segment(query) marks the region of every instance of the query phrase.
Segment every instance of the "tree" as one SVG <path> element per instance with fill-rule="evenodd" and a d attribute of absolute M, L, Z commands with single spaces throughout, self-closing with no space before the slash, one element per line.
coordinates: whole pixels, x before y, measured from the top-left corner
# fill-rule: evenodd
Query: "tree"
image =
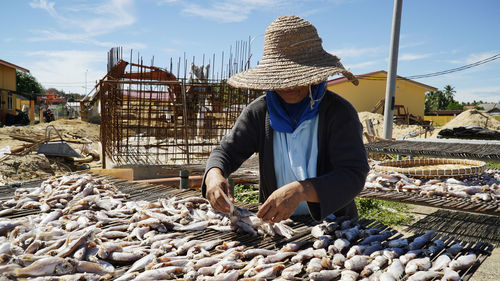
<path fill-rule="evenodd" d="M 426 114 L 432 110 L 442 110 L 449 109 L 447 110 L 458 109 L 463 109 L 463 105 L 461 105 L 456 101 L 454 99 L 454 95 L 456 92 L 454 88 L 450 85 L 446 85 L 443 90 L 431 91 L 426 93 L 425 108 Z"/>
<path fill-rule="evenodd" d="M 17 71 L 16 72 L 16 79 L 17 83 L 16 87 L 18 92 L 27 93 L 33 93 L 37 95 L 41 95 L 44 91 L 43 86 L 37 81 L 35 77 L 28 73 Z"/>

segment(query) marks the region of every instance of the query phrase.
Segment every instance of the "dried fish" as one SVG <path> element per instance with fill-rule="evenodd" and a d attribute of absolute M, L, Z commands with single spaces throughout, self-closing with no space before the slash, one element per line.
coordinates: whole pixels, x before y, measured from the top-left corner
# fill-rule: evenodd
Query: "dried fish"
<path fill-rule="evenodd" d="M 442 281 L 460 281 L 461 279 L 458 273 L 450 268 L 445 268 L 444 270 L 444 274 L 441 280 Z"/>
<path fill-rule="evenodd" d="M 387 273 L 391 274 L 395 279 L 399 279 L 403 274 L 405 272 L 405 268 L 403 263 L 400 260 L 396 259 L 397 260 L 393 260 L 392 264 L 389 267 L 387 271 Z"/>
<path fill-rule="evenodd" d="M 303 267 L 302 263 L 296 263 L 291 266 L 286 268 L 281 272 L 281 276 L 286 279 L 291 279 L 293 278 L 301 272 Z"/>
<path fill-rule="evenodd" d="M 357 255 L 345 261 L 344 265 L 346 269 L 354 271 L 360 271 L 368 264 L 369 258 L 368 256 L 364 255 Z"/>
<path fill-rule="evenodd" d="M 156 255 L 152 254 L 148 254 L 150 255 L 147 255 L 134 262 L 130 268 L 125 272 L 128 273 L 136 271 L 143 269 L 148 265 L 153 263 L 156 259 Z"/>
<path fill-rule="evenodd" d="M 322 270 L 318 272 L 313 272 L 309 274 L 309 279 L 315 281 L 323 281 L 332 280 L 338 277 L 341 273 L 341 271 L 339 270 Z"/>
<path fill-rule="evenodd" d="M 334 240 L 334 242 L 332 246 L 331 244 L 328 248 L 328 252 L 333 254 L 342 252 L 342 251 L 350 246 L 350 242 L 348 240 L 341 238 Z"/>
<path fill-rule="evenodd" d="M 451 269 L 456 271 L 465 269 L 473 265 L 476 261 L 476 255 L 474 254 L 467 254 L 469 255 L 461 256 L 453 260 L 449 263 L 449 266 Z"/>
<path fill-rule="evenodd" d="M 153 280 L 170 279 L 176 275 L 176 274 L 180 274 L 185 272 L 185 271 L 183 267 L 175 266 L 167 266 L 169 267 L 165 267 L 157 269 L 151 270 L 147 270 L 137 275 L 135 279 L 132 280 L 137 281 L 148 281 Z"/>
<path fill-rule="evenodd" d="M 109 263 L 105 261 L 100 261 L 97 263 L 85 261 L 78 261 L 76 264 L 76 268 L 77 272 L 84 273 L 94 273 L 100 275 L 112 274 L 115 270 L 114 266 Z"/>
<path fill-rule="evenodd" d="M 428 270 L 433 271 L 439 271 L 443 270 L 448 267 L 448 263 L 449 264 L 451 260 L 449 256 L 444 254 L 442 255 L 441 255 L 434 261 L 433 266 Z"/>
<path fill-rule="evenodd" d="M 437 277 L 441 276 L 442 274 L 441 272 L 429 271 L 420 271 L 411 275 L 407 280 L 410 281 L 423 281 L 430 280 Z"/>
<path fill-rule="evenodd" d="M 339 280 L 346 281 L 356 281 L 359 275 L 357 272 L 350 270 L 342 270 L 341 275 L 341 279 Z"/>
<path fill-rule="evenodd" d="M 411 260 L 406 264 L 405 271 L 408 274 L 413 274 L 417 272 L 418 271 L 427 271 L 432 265 L 432 264 L 429 257 L 426 257 L 418 259 L 413 259 Z"/>
<path fill-rule="evenodd" d="M 460 243 L 456 243 L 450 246 L 450 247 L 446 249 L 446 252 L 451 256 L 455 256 L 463 249 L 463 245 L 459 244 Z"/>
<path fill-rule="evenodd" d="M 63 258 L 59 257 L 46 257 L 46 258 L 38 260 L 34 262 L 30 265 L 22 268 L 16 268 L 12 273 L 13 276 L 18 277 L 32 277 L 54 275 L 62 275 L 72 273 L 74 270 L 74 265 L 67 260 Z"/>

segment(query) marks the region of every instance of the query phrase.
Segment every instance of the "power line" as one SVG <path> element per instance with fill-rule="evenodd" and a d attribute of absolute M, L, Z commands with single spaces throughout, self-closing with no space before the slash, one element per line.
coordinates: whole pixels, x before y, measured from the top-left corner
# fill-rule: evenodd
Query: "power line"
<path fill-rule="evenodd" d="M 439 76 L 465 70 L 484 64 L 495 60 L 500 59 L 500 54 L 497 54 L 492 56 L 476 62 L 459 67 L 432 73 L 402 77 L 398 77 L 399 80 L 403 80 L 408 79 L 414 80 Z M 386 78 L 379 77 L 375 76 L 365 75 L 367 76 L 358 77 L 358 79 L 365 80 L 386 80 Z"/>
<path fill-rule="evenodd" d="M 438 72 L 431 73 L 427 74 L 410 76 L 409 76 L 405 78 L 412 79 L 418 79 L 432 77 L 443 75 L 464 70 L 484 64 L 495 60 L 500 58 L 500 54 L 498 54 L 487 58 L 470 64 L 455 68 Z"/>

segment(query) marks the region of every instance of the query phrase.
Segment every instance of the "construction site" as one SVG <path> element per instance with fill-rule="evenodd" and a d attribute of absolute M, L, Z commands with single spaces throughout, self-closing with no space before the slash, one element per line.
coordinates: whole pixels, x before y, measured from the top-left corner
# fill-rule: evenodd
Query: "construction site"
<path fill-rule="evenodd" d="M 91 271 L 102 280 L 113 280 L 128 276 L 145 276 L 156 270 L 175 267 L 164 262 L 170 251 L 163 248 L 156 253 L 146 236 L 126 227 L 135 223 L 135 213 L 112 216 L 112 208 L 96 202 L 69 203 L 66 199 L 52 202 L 46 194 L 36 198 L 48 204 L 22 203 L 31 191 L 50 183 L 55 189 L 67 189 L 66 181 L 75 186 L 91 182 L 96 188 L 88 198 L 98 197 L 104 202 L 121 199 L 124 206 L 145 200 L 151 203 L 142 207 L 141 227 L 157 236 L 177 232 L 188 240 L 190 232 L 200 239 L 198 243 L 222 243 L 220 239 L 245 245 L 245 250 L 277 250 L 289 242 L 313 246 L 317 239 L 311 230 L 322 225 L 307 218 L 299 218 L 288 224 L 294 234 L 250 234 L 242 231 L 220 233 L 215 225 L 191 230 L 191 226 L 207 223 L 193 215 L 182 228 L 176 221 L 172 229 L 165 223 L 147 225 L 146 220 L 157 210 L 165 207 L 161 214 L 174 212 L 166 202 L 174 202 L 175 208 L 205 208 L 194 201 L 200 194 L 200 186 L 206 162 L 211 152 L 231 129 L 243 109 L 264 92 L 232 88 L 226 83 L 227 77 L 248 68 L 245 46 L 242 42 L 235 53 L 230 53 L 228 63 L 217 72 L 212 67 L 216 56 L 197 66 L 195 60 L 179 59 L 176 68 L 172 60 L 169 69 L 145 64 L 142 58 L 132 54 L 125 60 L 122 48 L 112 48 L 108 54 L 107 73 L 80 102 L 80 118 L 70 119 L 62 118 L 29 126 L 0 128 L 0 149 L 4 148 L 0 158 L 0 190 L 2 197 L 1 217 L 6 221 L 39 216 L 45 217 L 61 208 L 64 213 L 73 214 L 73 204 L 94 210 L 106 210 L 108 218 L 104 219 L 101 213 L 95 213 L 84 229 L 99 226 L 95 232 L 99 238 L 87 237 L 82 245 L 90 249 L 103 249 L 105 242 L 122 241 L 120 235 L 128 235 L 129 242 L 139 239 L 145 246 L 131 260 L 123 261 L 116 255 L 130 253 L 124 248 L 99 259 L 109 267 Z M 443 254 L 457 262 L 462 257 L 474 260 L 455 269 L 461 280 L 488 280 L 492 276 L 500 276 L 495 265 L 498 260 L 500 202 L 498 196 L 500 180 L 498 169 L 487 169 L 483 161 L 499 161 L 497 142 L 465 142 L 437 139 L 441 129 L 469 126 L 500 130 L 500 121 L 484 113 L 472 110 L 464 112 L 440 128 L 409 111 L 404 105 L 395 106 L 392 140 L 382 139 L 383 99 L 364 111 L 357 112 L 363 126 L 364 140 L 372 169 L 359 198 L 403 202 L 412 206 L 409 214 L 415 219 L 408 225 L 390 226 L 365 218 L 338 218 L 334 224 L 345 225 L 344 231 L 354 228 L 384 236 L 374 246 L 381 246 L 380 251 L 395 241 L 408 243 L 426 239 L 419 257 L 435 263 Z M 257 195 L 259 183 L 258 159 L 255 154 L 230 176 L 231 184 L 252 186 L 252 194 Z M 450 189 L 449 194 L 426 190 L 428 182 L 444 186 L 448 180 L 468 188 L 473 184 L 484 186 L 459 197 Z M 362 246 L 366 237 L 347 238 L 345 234 L 326 234 Z M 58 263 L 72 262 L 78 254 L 72 250 L 64 250 Z M 167 279 L 184 279 L 188 272 L 176 266 Z M 239 279 L 244 276 L 228 267 L 220 270 L 218 277 L 234 275 Z M 36 276 L 19 269 L 6 274 L 11 278 Z M 254 211 L 258 208 L 257 202 L 235 202 L 239 207 Z M 280 264 L 280 273 L 297 263 L 290 257 Z M 297 280 L 310 280 L 310 272 L 301 269 L 296 275 Z M 81 272 L 92 260 L 84 260 L 70 272 Z M 150 266 L 136 267 L 141 258 L 151 258 Z M 415 272 L 409 271 L 396 280 L 410 280 Z M 207 247 L 207 257 L 217 256 L 217 251 Z M 431 157 L 443 160 L 413 161 L 413 157 L 420 159 Z M 240 257 L 244 265 L 252 264 L 249 257 Z M 405 157 L 410 160 L 394 162 L 395 155 Z M 185 253 L 188 249 L 177 246 L 174 252 Z M 335 266 L 329 265 L 322 269 L 334 271 Z M 391 266 L 383 264 L 382 271 L 387 271 Z M 98 196 L 110 193 L 113 199 Z M 76 198 L 81 195 L 65 190 Z M 71 229 L 69 221 L 65 221 L 66 229 Z M 55 272 L 48 275 L 60 276 L 64 274 Z M 442 272 L 431 278 L 441 278 Z M 204 253 L 197 248 L 194 253 Z M 194 258 L 190 262 L 200 262 Z"/>

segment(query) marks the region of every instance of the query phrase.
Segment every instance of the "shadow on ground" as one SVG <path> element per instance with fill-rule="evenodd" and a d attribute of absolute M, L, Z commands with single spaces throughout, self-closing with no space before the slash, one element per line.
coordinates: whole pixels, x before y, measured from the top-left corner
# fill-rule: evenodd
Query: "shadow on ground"
<path fill-rule="evenodd" d="M 469 213 L 443 210 L 439 210 L 426 216 L 407 228 L 407 231 L 416 232 L 422 232 L 422 230 L 426 230 L 433 229 L 445 236 L 449 236 L 459 240 L 473 242 L 485 242 L 490 243 L 496 247 L 500 246 L 500 217 L 485 215 L 477 215 Z"/>

